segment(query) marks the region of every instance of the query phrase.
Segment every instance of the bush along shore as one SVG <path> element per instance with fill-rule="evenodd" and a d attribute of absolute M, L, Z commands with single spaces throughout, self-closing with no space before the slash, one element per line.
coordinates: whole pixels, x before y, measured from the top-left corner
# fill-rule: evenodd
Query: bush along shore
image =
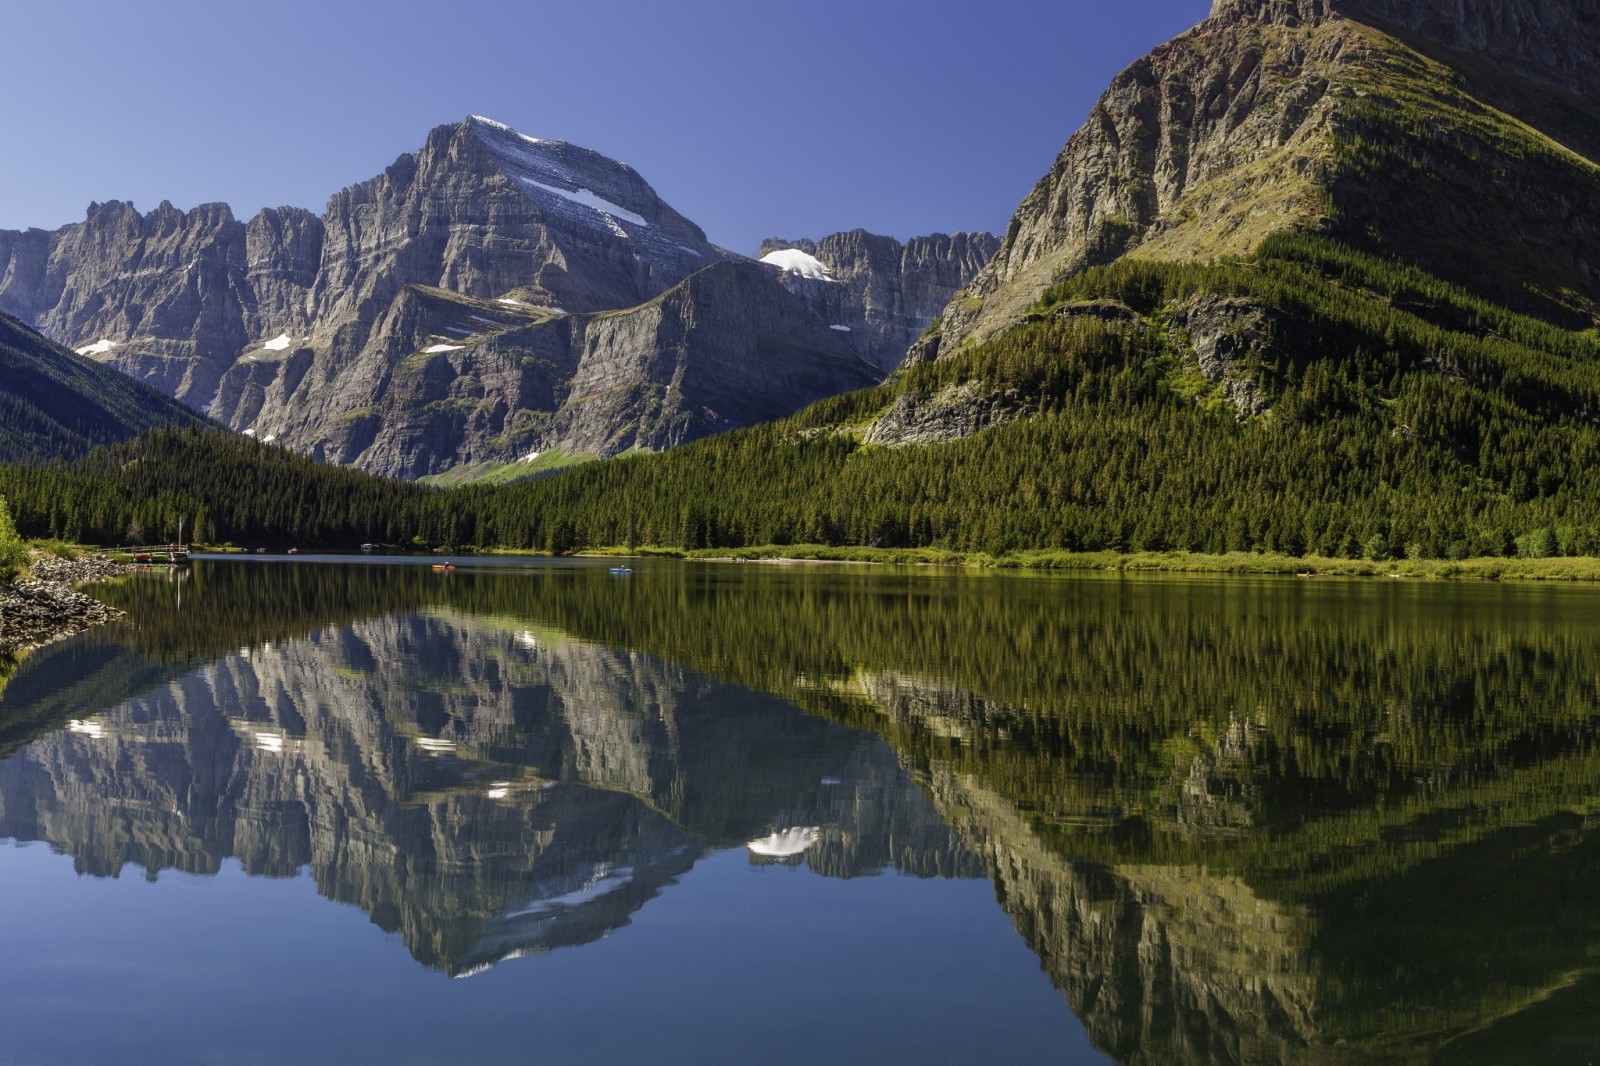
<path fill-rule="evenodd" d="M 75 559 L 45 555 L 31 560 L 27 572 L 14 580 L 0 584 L 0 653 L 17 651 L 46 644 L 121 617 L 122 613 L 77 590 L 73 586 L 84 582 L 109 579 L 131 571 L 131 566 L 105 559 L 87 556 Z"/>

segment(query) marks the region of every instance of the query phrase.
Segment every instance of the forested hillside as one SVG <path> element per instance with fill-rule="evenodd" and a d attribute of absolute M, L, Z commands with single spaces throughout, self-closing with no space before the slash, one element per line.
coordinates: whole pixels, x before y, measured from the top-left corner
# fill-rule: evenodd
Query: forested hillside
<path fill-rule="evenodd" d="M 204 421 L 186 407 L 127 376 L 52 343 L 14 317 L 0 311 L 0 462 L 38 462 L 56 458 L 79 458 L 95 446 L 125 440 L 158 425 L 172 423 L 196 425 Z"/>

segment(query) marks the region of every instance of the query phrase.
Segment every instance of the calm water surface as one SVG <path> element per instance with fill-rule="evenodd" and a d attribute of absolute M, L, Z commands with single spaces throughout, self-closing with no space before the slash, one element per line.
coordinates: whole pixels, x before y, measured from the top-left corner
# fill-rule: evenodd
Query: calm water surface
<path fill-rule="evenodd" d="M 199 561 L 187 576 L 144 575 L 101 588 L 130 619 L 0 668 L 0 1063 L 1585 1063 L 1600 1054 L 1600 590 L 1367 581 L 998 576 L 827 568 L 643 563 L 624 578 L 595 563 L 466 563 L 453 574 L 385 560 Z"/>

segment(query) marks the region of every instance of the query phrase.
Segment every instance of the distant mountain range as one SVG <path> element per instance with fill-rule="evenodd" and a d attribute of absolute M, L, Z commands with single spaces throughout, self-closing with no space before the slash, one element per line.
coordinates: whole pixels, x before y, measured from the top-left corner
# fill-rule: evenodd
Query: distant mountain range
<path fill-rule="evenodd" d="M 936 236 L 901 245 L 860 232 L 823 239 L 823 269 L 811 277 L 716 248 L 629 167 L 576 145 L 530 137 L 484 117 L 433 129 L 421 151 L 400 157 L 379 176 L 333 195 L 322 217 L 298 208 L 270 209 L 243 223 L 220 203 L 182 212 L 165 202 L 147 215 L 122 202 L 91 205 L 86 220 L 52 231 L 0 232 L 0 305 L 60 342 L 130 374 L 241 431 L 334 463 L 399 477 L 526 473 L 585 457 L 665 448 L 720 430 L 778 417 L 827 395 L 875 384 L 999 244 L 989 235 Z"/>

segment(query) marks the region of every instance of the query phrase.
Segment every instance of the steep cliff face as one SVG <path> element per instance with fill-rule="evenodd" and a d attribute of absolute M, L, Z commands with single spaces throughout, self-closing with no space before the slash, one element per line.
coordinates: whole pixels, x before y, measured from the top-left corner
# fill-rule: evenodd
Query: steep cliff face
<path fill-rule="evenodd" d="M 968 284 L 995 252 L 1000 241 L 989 233 L 937 234 L 913 238 L 904 244 L 892 238 L 857 230 L 827 236 L 818 241 L 768 239 L 759 250 L 763 260 L 778 268 L 783 286 L 802 298 L 816 315 L 845 337 L 858 353 L 886 373 L 898 365 L 908 348 L 927 328 L 956 291 Z"/>
<path fill-rule="evenodd" d="M 631 309 L 593 314 L 560 314 L 517 300 L 472 300 L 440 288 L 407 287 L 386 307 L 362 348 L 338 359 L 314 335 L 251 351 L 226 373 L 216 402 L 218 417 L 260 439 L 278 441 L 326 460 L 406 479 L 437 474 L 464 464 L 506 464 L 555 452 L 604 457 L 630 449 L 661 450 L 705 435 L 785 415 L 819 398 L 876 383 L 880 374 L 762 269 L 750 263 L 720 263 L 699 272 L 657 298 Z"/>
<path fill-rule="evenodd" d="M 203 411 L 223 367 L 247 340 L 247 310 L 255 302 L 245 283 L 246 229 L 224 204 L 209 204 L 184 213 L 165 202 L 143 216 L 128 203 L 91 204 L 87 218 L 53 233 L 33 231 L 0 235 L 0 305 L 29 321 L 54 340 L 93 355 Z"/>
<path fill-rule="evenodd" d="M 1595 318 L 1600 312 L 1600 266 L 1593 250 L 1600 229 L 1584 205 L 1600 190 L 1594 132 L 1597 5 L 1549 0 L 1436 0 L 1219 0 L 1211 18 L 1119 74 L 1047 174 L 1020 206 L 993 261 L 946 309 L 942 332 L 917 347 L 913 363 L 996 333 L 1019 321 L 1055 279 L 1126 256 L 1184 261 L 1250 254 L 1272 232 L 1312 229 L 1403 259 L 1534 314 Z"/>
<path fill-rule="evenodd" d="M 764 270 L 749 264 L 726 264 L 706 269 L 652 303 L 621 314 L 597 315 L 575 324 L 574 348 L 582 352 L 567 400 L 553 418 L 552 441 L 563 448 L 606 455 L 630 448 L 658 450 L 712 433 L 777 418 L 825 396 L 874 385 L 881 375 L 798 299 L 775 284 Z"/>

